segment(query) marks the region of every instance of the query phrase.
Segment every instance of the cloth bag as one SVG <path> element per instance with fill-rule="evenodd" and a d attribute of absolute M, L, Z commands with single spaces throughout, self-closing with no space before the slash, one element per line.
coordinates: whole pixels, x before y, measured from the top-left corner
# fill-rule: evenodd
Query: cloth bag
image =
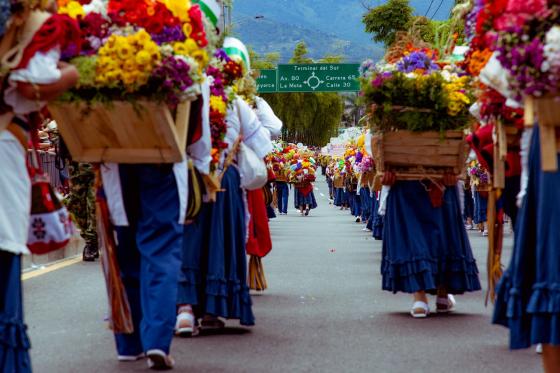
<path fill-rule="evenodd" d="M 237 151 L 237 164 L 241 179 L 241 186 L 245 189 L 251 191 L 260 189 L 265 186 L 268 181 L 268 170 L 265 161 L 257 156 L 257 154 L 242 141 L 239 141 Z M 239 115 L 240 111 L 238 107 L 237 113 L 240 125 L 240 137 L 243 137 L 241 117 Z"/>
<path fill-rule="evenodd" d="M 33 164 L 29 166 L 32 185 L 32 197 L 30 223 L 27 244 L 30 251 L 34 254 L 39 255 L 43 255 L 62 248 L 68 244 L 74 232 L 73 225 L 68 211 L 56 194 L 54 189 L 50 183 L 50 179 L 47 174 L 42 171 L 38 158 L 37 151 L 33 149 L 32 154 Z"/>
<path fill-rule="evenodd" d="M 237 161 L 238 168 L 241 176 L 241 186 L 245 189 L 251 191 L 260 189 L 264 187 L 268 181 L 268 173 L 266 165 L 263 159 L 259 158 L 254 151 L 242 142 L 240 142 L 239 147 Z"/>

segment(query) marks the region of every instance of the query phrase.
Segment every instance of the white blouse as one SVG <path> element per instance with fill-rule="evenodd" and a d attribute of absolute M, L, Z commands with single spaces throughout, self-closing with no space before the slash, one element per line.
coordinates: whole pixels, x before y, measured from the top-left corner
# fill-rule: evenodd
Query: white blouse
<path fill-rule="evenodd" d="M 25 82 L 39 84 L 43 85 L 55 83 L 61 79 L 61 72 L 58 67 L 58 63 L 60 59 L 60 51 L 58 47 L 51 50 L 46 53 L 38 52 L 31 58 L 26 68 L 15 70 L 10 73 L 9 82 L 9 86 L 4 93 L 4 97 L 6 104 L 10 105 L 16 115 L 24 115 L 42 109 L 47 103 L 35 100 L 30 100 L 24 97 L 17 91 L 17 82 Z"/>
<path fill-rule="evenodd" d="M 275 114 L 272 109 L 266 101 L 260 97 L 255 98 L 257 108 L 256 113 L 258 118 L 261 122 L 264 127 L 270 132 L 272 139 L 276 139 L 281 136 L 283 123 Z"/>
<path fill-rule="evenodd" d="M 259 158 L 263 158 L 274 149 L 271 140 L 271 135 L 268 129 L 266 129 L 256 114 L 247 103 L 238 97 L 234 101 L 232 105 L 228 110 L 226 118 L 227 126 L 227 131 L 225 140 L 228 144 L 228 152 L 241 134 L 243 134 L 243 143 L 253 150 Z"/>
<path fill-rule="evenodd" d="M 188 146 L 187 152 L 190 159 L 192 159 L 194 165 L 202 174 L 209 174 L 210 170 L 210 164 L 212 159 L 211 155 L 212 145 L 211 141 L 210 114 L 210 86 L 207 78 L 201 85 L 201 91 L 203 99 L 202 118 L 202 136 L 198 141 Z"/>

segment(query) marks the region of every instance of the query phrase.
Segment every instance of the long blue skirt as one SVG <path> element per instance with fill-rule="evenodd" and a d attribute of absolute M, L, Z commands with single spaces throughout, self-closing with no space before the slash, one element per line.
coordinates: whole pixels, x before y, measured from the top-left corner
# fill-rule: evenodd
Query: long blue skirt
<path fill-rule="evenodd" d="M 208 264 L 208 247 L 211 234 L 211 220 L 213 208 L 213 203 L 204 203 L 199 214 L 194 222 L 186 226 L 184 230 L 182 265 L 179 282 L 177 305 L 183 305 L 188 304 L 193 306 L 197 314 L 203 315 L 205 307 L 201 307 L 201 300 L 204 299 L 204 289 L 203 272 L 200 268 L 207 268 Z"/>
<path fill-rule="evenodd" d="M 360 197 L 355 193 L 357 192 L 347 192 L 351 215 L 355 217 L 359 217 L 361 214 L 361 202 Z"/>
<path fill-rule="evenodd" d="M 515 349 L 525 348 L 538 343 L 560 346 L 560 236 L 558 228 L 560 223 L 560 172 L 543 172 L 541 168 L 539 130 L 535 127 L 532 140 L 529 163 L 529 181 L 526 197 L 517 217 L 516 234 L 513 256 L 509 267 L 498 286 L 496 304 L 493 322 L 508 327 L 510 331 L 510 348 Z"/>
<path fill-rule="evenodd" d="M 348 195 L 344 188 L 335 188 L 335 200 L 334 205 L 337 206 L 347 206 L 348 202 Z"/>
<path fill-rule="evenodd" d="M 300 193 L 299 193 L 297 188 L 294 188 L 294 205 L 296 209 L 300 209 L 301 207 L 305 208 L 307 204 L 311 209 L 316 209 L 318 206 L 315 196 L 313 191 L 312 191 L 306 196 L 304 196 Z"/>
<path fill-rule="evenodd" d="M 387 211 L 384 222 L 383 245 L 383 256 L 381 270 L 383 278 L 382 290 L 411 293 L 425 291 L 433 294 L 442 286 L 451 294 L 460 294 L 481 289 L 477 267 L 462 219 L 459 199 L 456 188 L 447 188 L 444 194 L 443 206 L 438 208 L 433 207 L 430 198 L 423 185 L 418 181 L 399 181 L 391 189 L 387 203 Z"/>
<path fill-rule="evenodd" d="M 235 167 L 230 167 L 223 177 L 221 186 L 224 191 L 219 193 L 216 202 L 212 204 L 204 204 L 203 209 L 196 222 L 186 227 L 183 262 L 183 270 L 179 285 L 179 291 L 178 304 L 193 304 L 198 315 L 208 314 L 229 319 L 239 319 L 242 325 L 254 325 L 255 321 L 252 309 L 252 303 L 247 282 L 247 265 L 245 241 L 246 236 L 245 211 L 239 173 Z"/>
<path fill-rule="evenodd" d="M 4 251 L 0 251 L 0 373 L 26 373 L 32 371 L 31 363 L 29 355 L 30 343 L 27 335 L 26 326 L 23 321 L 22 287 L 21 280 L 21 256 L 12 254 Z"/>
<path fill-rule="evenodd" d="M 364 222 L 369 220 L 371 215 L 371 211 L 372 207 L 370 191 L 369 188 L 365 187 L 361 187 L 360 190 L 360 196 L 359 196 L 361 204 L 361 218 Z"/>

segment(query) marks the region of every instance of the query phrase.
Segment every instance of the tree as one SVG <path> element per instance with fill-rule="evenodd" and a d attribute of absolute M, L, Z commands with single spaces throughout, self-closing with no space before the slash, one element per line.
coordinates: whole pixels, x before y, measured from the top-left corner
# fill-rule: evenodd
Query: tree
<path fill-rule="evenodd" d="M 263 95 L 274 111 L 284 123 L 283 132 L 283 139 L 290 142 L 299 143 L 314 146 L 321 146 L 327 144 L 331 137 L 337 135 L 343 112 L 343 101 L 340 95 L 336 93 L 277 93 Z M 303 41 L 296 45 L 290 63 L 313 63 L 312 59 L 308 57 L 307 47 Z M 267 55 L 262 59 L 257 57 L 258 65 L 265 69 L 277 55 Z M 328 56 L 320 61 L 335 63 L 343 59 L 339 56 Z"/>
<path fill-rule="evenodd" d="M 391 45 L 395 40 L 396 33 L 400 31 L 407 31 L 413 17 L 413 10 L 409 3 L 409 0 L 390 0 L 385 4 L 369 9 L 362 19 L 366 32 L 373 34 L 373 41 L 384 43 L 386 47 Z"/>

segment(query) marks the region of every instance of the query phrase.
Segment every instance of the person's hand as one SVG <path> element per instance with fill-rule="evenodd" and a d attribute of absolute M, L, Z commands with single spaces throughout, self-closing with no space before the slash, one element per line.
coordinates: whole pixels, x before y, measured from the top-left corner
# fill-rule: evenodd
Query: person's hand
<path fill-rule="evenodd" d="M 396 181 L 396 177 L 395 173 L 390 171 L 386 171 L 383 176 L 382 183 L 382 185 L 389 186 L 390 186 L 394 185 Z"/>
<path fill-rule="evenodd" d="M 443 177 L 443 184 L 447 187 L 452 187 L 457 185 L 458 179 L 457 175 L 450 173 L 446 173 Z"/>

